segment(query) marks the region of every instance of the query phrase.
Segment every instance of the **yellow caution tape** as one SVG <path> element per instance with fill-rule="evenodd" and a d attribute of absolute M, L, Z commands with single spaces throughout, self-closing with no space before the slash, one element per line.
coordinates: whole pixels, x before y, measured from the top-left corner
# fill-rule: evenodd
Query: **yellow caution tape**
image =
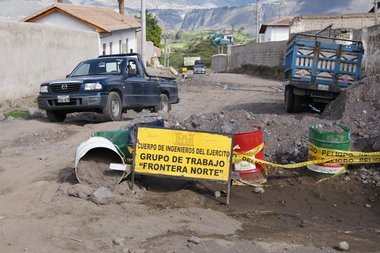
<path fill-rule="evenodd" d="M 380 152 L 368 152 L 346 151 L 335 150 L 323 148 L 318 147 L 311 143 L 309 143 L 309 161 L 299 163 L 289 164 L 279 164 L 266 161 L 258 159 L 254 156 L 261 151 L 264 145 L 262 144 L 249 151 L 244 153 L 239 153 L 235 151 L 239 149 L 239 146 L 234 147 L 233 163 L 238 163 L 244 161 L 252 163 L 256 163 L 270 166 L 275 167 L 287 168 L 288 169 L 303 167 L 309 165 L 324 163 L 333 164 L 352 164 L 375 163 L 380 163 Z"/>
<path fill-rule="evenodd" d="M 317 183 L 318 183 L 334 178 L 342 174 L 346 171 L 346 168 L 343 168 L 336 173 L 329 177 L 324 178 L 317 181 Z"/>
<path fill-rule="evenodd" d="M 309 145 L 309 158 L 313 159 L 330 158 L 335 158 L 331 160 L 330 159 L 329 163 L 342 164 L 359 164 L 376 163 L 380 163 L 380 152 L 366 152 L 350 151 L 346 151 L 336 150 L 318 147 L 310 142 Z"/>
<path fill-rule="evenodd" d="M 256 163 L 270 166 L 275 167 L 287 168 L 288 169 L 303 167 L 309 165 L 327 162 L 332 160 L 336 158 L 335 157 L 331 158 L 321 158 L 317 160 L 291 164 L 280 164 L 274 163 L 256 158 L 255 155 L 263 149 L 264 145 L 265 144 L 260 144 L 259 146 L 249 151 L 244 153 L 239 153 L 235 151 L 240 148 L 236 146 L 234 147 L 233 162 L 234 164 L 237 163 L 244 161 L 251 163 Z"/>

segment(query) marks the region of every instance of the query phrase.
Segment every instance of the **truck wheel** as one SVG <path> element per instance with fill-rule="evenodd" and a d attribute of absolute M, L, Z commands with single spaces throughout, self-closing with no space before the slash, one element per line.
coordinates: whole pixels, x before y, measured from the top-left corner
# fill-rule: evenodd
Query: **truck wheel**
<path fill-rule="evenodd" d="M 165 94 L 161 94 L 160 97 L 160 102 L 156 107 L 155 105 L 154 112 L 162 111 L 165 112 L 169 112 L 171 110 L 171 106 L 168 96 Z"/>
<path fill-rule="evenodd" d="M 122 113 L 122 105 L 120 97 L 117 92 L 110 92 L 107 99 L 106 105 L 103 110 L 103 113 L 107 121 L 118 121 L 121 119 Z"/>
<path fill-rule="evenodd" d="M 302 108 L 301 103 L 301 96 L 298 95 L 294 95 L 294 112 L 301 112 Z"/>
<path fill-rule="evenodd" d="M 292 87 L 290 86 L 286 86 L 285 91 L 285 99 L 284 103 L 285 105 L 285 109 L 287 113 L 293 113 L 294 111 L 294 100 L 295 98 Z"/>
<path fill-rule="evenodd" d="M 63 122 L 66 118 L 66 113 L 62 111 L 46 111 L 47 116 L 50 121 L 53 122 Z"/>
<path fill-rule="evenodd" d="M 295 95 L 293 92 L 293 87 L 291 86 L 287 86 L 285 89 L 285 102 L 284 100 L 285 105 L 285 109 L 287 113 L 291 113 L 300 112 L 301 110 L 301 96 Z"/>

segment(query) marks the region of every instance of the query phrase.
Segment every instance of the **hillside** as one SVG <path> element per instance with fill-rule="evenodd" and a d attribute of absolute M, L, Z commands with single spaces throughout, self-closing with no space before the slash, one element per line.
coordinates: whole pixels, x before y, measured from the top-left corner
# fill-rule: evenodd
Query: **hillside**
<path fill-rule="evenodd" d="M 255 32 L 256 14 L 256 6 L 252 0 L 152 0 L 146 2 L 147 8 L 156 15 L 166 29 L 201 30 L 221 30 L 234 28 L 238 29 L 243 27 L 247 31 L 251 33 Z M 367 0 L 321 0 L 317 1 L 303 0 L 289 0 L 285 1 L 275 0 L 261 0 L 261 20 L 265 22 L 285 16 L 295 16 L 309 14 L 343 13 L 366 12 L 371 8 L 371 1 Z M 2 0 L 0 3 L 0 19 L 11 20 L 19 20 L 51 4 L 56 1 L 50 0 Z M 65 3 L 88 5 L 117 9 L 117 0 L 66 0 Z M 126 6 L 126 10 L 129 15 L 135 15 L 140 7 L 141 0 L 132 0 L 130 1 L 125 1 Z"/>

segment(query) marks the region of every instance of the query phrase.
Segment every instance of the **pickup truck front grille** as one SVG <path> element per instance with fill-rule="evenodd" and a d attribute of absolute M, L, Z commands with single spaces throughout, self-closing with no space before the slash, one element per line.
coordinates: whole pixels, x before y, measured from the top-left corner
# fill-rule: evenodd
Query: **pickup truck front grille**
<path fill-rule="evenodd" d="M 51 87 L 51 91 L 54 93 L 67 93 L 78 92 L 80 89 L 81 83 L 60 83 L 58 84 L 52 84 Z"/>

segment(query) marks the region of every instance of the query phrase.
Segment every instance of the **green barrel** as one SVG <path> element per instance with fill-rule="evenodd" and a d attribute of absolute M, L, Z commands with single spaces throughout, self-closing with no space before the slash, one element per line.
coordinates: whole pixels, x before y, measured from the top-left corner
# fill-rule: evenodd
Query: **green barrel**
<path fill-rule="evenodd" d="M 327 131 L 323 130 L 323 126 L 319 127 L 324 124 L 317 124 L 309 127 L 309 141 L 318 147 L 323 148 L 348 151 L 350 148 L 350 130 L 347 126 L 334 124 L 332 126 L 330 131 L 327 127 Z M 337 128 L 340 131 L 336 131 Z"/>
<path fill-rule="evenodd" d="M 117 130 L 105 131 L 100 131 L 92 133 L 91 137 L 103 137 L 109 140 L 116 146 L 117 146 L 120 151 L 127 157 L 131 156 L 131 155 L 128 150 L 128 142 L 130 139 L 130 131 L 127 129 L 121 129 Z"/>
<path fill-rule="evenodd" d="M 347 126 L 336 124 L 331 124 L 319 123 L 321 124 L 316 124 L 309 127 L 309 142 L 320 148 L 346 151 L 350 151 L 350 130 Z M 346 166 L 342 164 L 334 164 L 324 163 L 322 164 L 316 164 L 307 166 L 310 170 L 321 173 L 328 174 L 335 174 L 346 168 Z M 309 149 L 309 160 L 311 160 L 311 152 Z"/>

